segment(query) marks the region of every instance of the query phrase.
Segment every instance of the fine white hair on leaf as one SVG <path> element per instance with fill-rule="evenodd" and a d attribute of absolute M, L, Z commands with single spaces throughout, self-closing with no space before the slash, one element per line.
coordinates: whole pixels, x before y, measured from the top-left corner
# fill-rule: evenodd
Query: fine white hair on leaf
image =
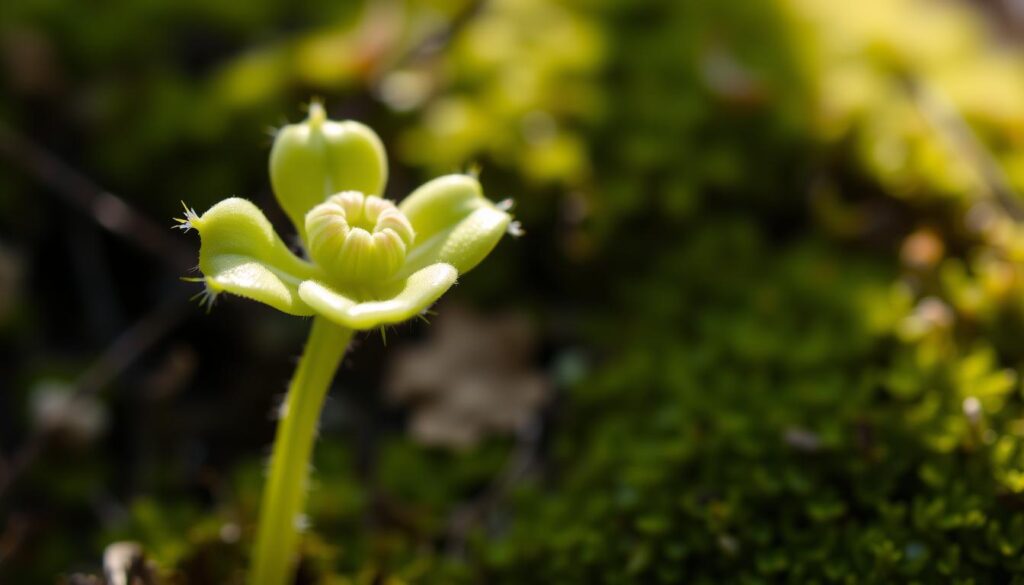
<path fill-rule="evenodd" d="M 219 293 L 209 288 L 209 286 L 204 286 L 204 289 L 192 296 L 189 300 L 198 300 L 200 307 L 204 307 L 207 313 L 211 311 L 219 295 Z"/>
<path fill-rule="evenodd" d="M 193 208 L 189 208 L 182 200 L 182 206 L 184 209 L 184 218 L 173 218 L 177 225 L 171 226 L 172 229 L 179 229 L 186 233 L 194 229 L 194 224 L 199 218 L 198 214 Z"/>
<path fill-rule="evenodd" d="M 288 408 L 287 393 L 283 393 L 277 397 L 278 403 L 272 410 L 269 418 L 272 420 L 282 420 L 288 415 Z"/>
<path fill-rule="evenodd" d="M 524 236 L 526 232 L 522 226 L 521 221 L 515 220 L 510 222 L 507 228 L 507 233 L 511 236 L 516 238 Z"/>

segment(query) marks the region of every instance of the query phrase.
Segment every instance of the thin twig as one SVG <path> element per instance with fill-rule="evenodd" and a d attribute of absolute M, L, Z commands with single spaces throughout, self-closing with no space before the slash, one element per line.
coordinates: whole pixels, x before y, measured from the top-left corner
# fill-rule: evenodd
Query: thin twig
<path fill-rule="evenodd" d="M 112 382 L 131 366 L 139 357 L 159 341 L 188 314 L 187 291 L 182 290 L 170 296 L 153 310 L 122 333 L 78 379 L 68 403 L 73 404 L 82 399 L 94 395 Z M 5 472 L 0 478 L 0 497 L 34 463 L 44 450 L 54 430 L 49 427 L 43 427 L 36 430 L 18 451 L 12 455 Z"/>
<path fill-rule="evenodd" d="M 181 243 L 173 238 L 167 228 L 158 224 L 131 207 L 121 198 L 105 190 L 44 147 L 0 121 L 0 156 L 51 189 L 66 202 L 82 211 L 107 230 L 138 246 L 163 261 L 175 271 L 182 272 L 193 264 L 192 255 Z"/>
<path fill-rule="evenodd" d="M 989 194 L 1009 216 L 1019 222 L 1024 220 L 1024 210 L 1008 176 L 989 150 L 980 140 L 954 104 L 938 89 L 923 80 L 908 75 L 901 78 L 921 113 L 932 126 L 954 149 L 977 169 Z"/>
<path fill-rule="evenodd" d="M 440 53 L 461 30 L 471 22 L 480 12 L 486 3 L 486 0 L 473 0 L 468 2 L 464 9 L 457 13 L 447 25 L 427 36 L 394 59 L 389 65 L 388 70 L 396 70 Z"/>
<path fill-rule="evenodd" d="M 86 214 L 102 227 L 147 251 L 178 272 L 184 272 L 194 263 L 193 256 L 182 244 L 171 237 L 170 231 L 132 208 L 120 198 L 102 188 L 47 149 L 0 121 L 0 156 L 47 186 L 63 200 Z M 181 320 L 188 305 L 186 292 L 182 290 L 169 297 L 152 311 L 121 334 L 78 380 L 72 395 L 72 402 L 97 392 L 116 378 Z M 40 428 L 0 468 L 0 496 L 4 493 L 42 453 L 52 431 Z"/>

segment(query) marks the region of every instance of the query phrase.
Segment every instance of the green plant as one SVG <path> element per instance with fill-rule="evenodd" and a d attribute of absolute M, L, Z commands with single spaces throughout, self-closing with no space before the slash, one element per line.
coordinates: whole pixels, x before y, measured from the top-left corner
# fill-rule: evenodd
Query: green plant
<path fill-rule="evenodd" d="M 397 206 L 381 197 L 388 170 L 382 142 L 371 129 L 354 121 L 329 121 L 321 105 L 313 102 L 306 120 L 279 130 L 270 157 L 270 176 L 277 200 L 297 228 L 309 259 L 295 255 L 283 242 L 261 211 L 246 199 L 228 198 L 201 215 L 187 208 L 179 227 L 198 230 L 202 241 L 199 258 L 206 303 L 211 303 L 222 291 L 257 300 L 291 315 L 314 317 L 310 337 L 289 388 L 274 446 L 268 483 L 264 491 L 250 583 L 264 585 L 285 583 L 292 568 L 298 540 L 297 530 L 304 502 L 309 463 L 323 400 L 353 332 L 405 321 L 421 313 L 454 284 L 458 276 L 476 266 L 494 247 L 512 223 L 508 212 L 484 198 L 479 181 L 469 175 L 448 175 L 424 184 Z"/>

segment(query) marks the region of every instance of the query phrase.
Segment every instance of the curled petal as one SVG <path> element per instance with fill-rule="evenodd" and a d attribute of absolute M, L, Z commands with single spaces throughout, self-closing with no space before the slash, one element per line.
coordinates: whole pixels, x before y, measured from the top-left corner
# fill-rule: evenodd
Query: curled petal
<path fill-rule="evenodd" d="M 216 204 L 201 216 L 192 218 L 188 223 L 200 233 L 201 241 L 199 265 L 209 289 L 214 293 L 227 292 L 262 302 L 286 313 L 297 315 L 310 315 L 314 312 L 299 298 L 298 289 L 300 282 L 319 276 L 319 271 L 311 264 L 295 256 L 277 235 L 263 213 L 251 202 L 238 198 L 230 198 Z"/>
<path fill-rule="evenodd" d="M 430 306 L 455 283 L 458 273 L 454 267 L 448 264 L 438 263 L 424 268 L 413 274 L 400 285 L 395 287 L 394 294 L 383 300 L 360 302 L 321 282 L 312 280 L 302 283 L 299 287 L 299 294 L 303 301 L 317 313 L 342 326 L 358 330 L 373 329 L 383 325 L 399 323 L 414 317 Z"/>
<path fill-rule="evenodd" d="M 398 276 L 403 277 L 425 266 L 440 262 L 451 264 L 461 273 L 469 271 L 491 252 L 506 231 L 512 217 L 484 196 L 479 182 L 470 175 L 455 174 L 441 177 L 428 182 L 409 195 L 399 206 L 416 232 L 416 243 L 408 253 L 405 270 Z"/>

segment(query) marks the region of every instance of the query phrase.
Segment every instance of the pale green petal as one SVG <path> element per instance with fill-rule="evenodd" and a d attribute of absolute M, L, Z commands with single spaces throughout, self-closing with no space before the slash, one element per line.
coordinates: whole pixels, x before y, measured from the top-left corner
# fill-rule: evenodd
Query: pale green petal
<path fill-rule="evenodd" d="M 200 217 L 189 217 L 185 226 L 194 228 L 200 233 L 201 241 L 199 266 L 212 293 L 227 292 L 262 302 L 286 313 L 297 315 L 310 315 L 313 311 L 299 298 L 298 287 L 302 281 L 316 277 L 321 273 L 313 265 L 295 256 L 277 235 L 263 213 L 252 202 L 239 198 L 232 198 L 219 202 Z"/>
<path fill-rule="evenodd" d="M 327 120 L 320 105 L 312 104 L 309 119 L 300 123 L 284 126 L 276 135 L 270 158 L 270 175 L 274 194 L 305 242 L 305 214 L 332 194 L 353 189 L 368 195 L 381 195 L 386 181 L 388 169 L 385 151 L 382 142 L 373 130 L 359 122 Z"/>
<path fill-rule="evenodd" d="M 470 175 L 456 174 L 441 177 L 428 182 L 409 195 L 399 206 L 416 231 L 416 242 L 407 255 L 407 264 L 400 277 L 407 275 L 425 266 L 439 262 L 451 264 L 461 273 L 469 271 L 490 253 L 507 230 L 511 217 L 484 196 L 479 182 Z"/>
<path fill-rule="evenodd" d="M 319 314 L 342 326 L 359 330 L 373 329 L 383 325 L 399 323 L 410 319 L 429 307 L 455 283 L 458 273 L 455 268 L 447 264 L 440 263 L 423 268 L 409 277 L 395 295 L 385 300 L 358 302 L 340 293 L 333 288 L 319 281 L 306 281 L 299 286 L 299 294 L 304 302 Z"/>

